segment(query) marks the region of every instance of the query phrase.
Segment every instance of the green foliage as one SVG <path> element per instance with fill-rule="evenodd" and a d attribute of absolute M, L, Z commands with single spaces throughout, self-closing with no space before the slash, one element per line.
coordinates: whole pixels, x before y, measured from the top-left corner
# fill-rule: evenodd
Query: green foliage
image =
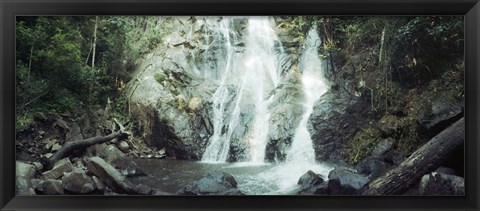
<path fill-rule="evenodd" d="M 372 127 L 368 127 L 363 129 L 358 132 L 357 133 L 351 142 L 350 142 L 348 147 L 349 157 L 348 161 L 352 164 L 356 164 L 357 162 L 370 155 L 376 143 L 379 139 L 380 138 L 380 134 L 378 130 Z"/>
<path fill-rule="evenodd" d="M 68 17 L 57 16 L 53 17 L 44 16 L 40 17 L 22 17 L 18 16 L 16 24 L 16 56 L 17 60 L 16 69 L 16 107 L 18 130 L 23 128 L 40 114 L 48 114 L 81 109 L 83 105 L 103 104 L 107 98 L 114 98 L 118 96 L 125 83 L 130 79 L 128 60 L 135 60 L 128 57 L 129 50 L 127 33 L 131 28 L 131 17 L 99 17 L 97 22 L 95 17 L 90 16 Z M 95 29 L 97 23 L 97 34 L 94 68 L 91 67 L 92 60 L 93 33 Z"/>
<path fill-rule="evenodd" d="M 395 71 L 394 79 L 402 82 L 406 85 L 411 86 L 432 80 L 442 75 L 444 71 L 449 67 L 447 62 L 459 59 L 463 59 L 463 17 L 459 16 L 420 16 L 409 18 L 406 23 L 399 27 L 392 39 L 392 65 Z"/>
<path fill-rule="evenodd" d="M 128 45 L 129 57 L 136 58 L 141 56 L 155 48 L 162 42 L 162 38 L 170 28 L 161 24 L 163 17 L 143 17 L 133 17 L 128 20 L 126 35 Z"/>
<path fill-rule="evenodd" d="M 280 23 L 278 27 L 285 29 L 289 34 L 293 35 L 294 39 L 293 41 L 296 42 L 300 43 L 304 43 L 308 31 L 313 25 L 317 23 L 317 17 L 313 16 L 289 16 L 284 20 L 283 20 L 281 24 Z"/>
<path fill-rule="evenodd" d="M 156 73 L 154 76 L 155 80 L 159 83 L 162 83 L 166 78 L 166 76 L 164 74 L 160 73 Z"/>

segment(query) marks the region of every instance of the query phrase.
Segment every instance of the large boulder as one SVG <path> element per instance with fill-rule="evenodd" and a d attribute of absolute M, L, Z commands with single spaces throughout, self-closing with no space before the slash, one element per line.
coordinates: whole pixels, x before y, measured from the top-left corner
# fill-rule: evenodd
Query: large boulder
<path fill-rule="evenodd" d="M 82 169 L 75 169 L 74 171 L 69 173 L 65 173 L 63 177 L 62 178 L 62 182 L 65 190 L 71 192 L 69 193 L 82 194 L 86 194 L 91 192 L 95 190 L 95 184 L 92 178 L 88 176 L 87 176 L 86 172 Z"/>
<path fill-rule="evenodd" d="M 62 180 L 48 179 L 44 181 L 38 186 L 37 185 L 37 190 L 41 191 L 44 195 L 63 195 L 64 193 L 64 189 L 62 184 Z"/>
<path fill-rule="evenodd" d="M 332 195 L 349 195 L 353 194 L 369 182 L 368 178 L 362 175 L 356 173 L 346 168 L 341 167 L 337 168 L 329 172 L 328 179 L 329 179 L 328 184 L 329 193 Z"/>
<path fill-rule="evenodd" d="M 70 172 L 74 170 L 74 167 L 71 162 L 69 158 L 64 158 L 64 159 L 57 161 L 52 169 L 48 171 L 43 172 L 42 175 L 43 179 L 47 180 L 50 179 L 57 179 L 61 177 L 62 177 L 65 172 Z"/>
<path fill-rule="evenodd" d="M 222 172 L 218 171 L 214 171 L 207 174 L 207 176 L 197 181 L 192 185 L 186 186 L 182 194 L 189 195 L 243 195 L 237 188 L 237 183 L 235 179 L 232 175 Z"/>
<path fill-rule="evenodd" d="M 121 193 L 130 193 L 134 192 L 132 187 L 133 187 L 131 183 L 127 180 L 125 176 L 123 175 L 111 165 L 106 162 L 106 161 L 99 157 L 92 157 L 87 159 L 87 167 L 89 171 L 99 178 L 110 188 L 116 192 Z"/>
<path fill-rule="evenodd" d="M 36 167 L 34 165 L 19 161 L 16 161 L 16 193 L 19 195 L 32 195 L 31 187 L 32 188 L 31 180 L 35 174 L 36 171 Z"/>
<path fill-rule="evenodd" d="M 308 171 L 300 177 L 297 183 L 299 185 L 303 187 L 314 185 L 318 185 L 322 183 L 324 181 L 319 175 L 314 172 L 310 170 Z"/>
<path fill-rule="evenodd" d="M 421 195 L 465 195 L 465 189 L 464 178 L 458 176 L 452 175 L 437 172 L 433 172 L 430 174 L 424 175 L 421 180 L 419 187 L 419 191 Z"/>
<path fill-rule="evenodd" d="M 113 145 L 109 145 L 104 143 L 105 144 L 96 145 L 94 146 L 96 155 L 102 158 L 107 162 L 112 165 L 117 169 L 124 175 L 128 177 L 137 176 L 141 176 L 146 175 L 135 162 L 131 160 L 128 156 Z"/>
<path fill-rule="evenodd" d="M 367 119 L 368 111 L 370 107 L 369 103 L 361 100 L 360 98 L 354 97 L 340 90 L 331 89 L 325 94 L 315 104 L 311 115 L 308 122 L 307 127 L 312 139 L 316 157 L 317 160 L 326 161 L 339 164 L 345 164 L 348 157 L 347 152 L 347 145 L 352 137 L 355 135 L 364 124 Z"/>
<path fill-rule="evenodd" d="M 323 179 L 319 175 L 314 172 L 310 170 L 300 177 L 297 183 L 300 187 L 301 188 L 299 192 L 298 193 L 302 195 L 320 194 L 322 193 L 320 193 L 322 189 L 326 190 L 326 184 Z"/>
<path fill-rule="evenodd" d="M 426 136 L 426 138 L 430 138 L 434 136 L 462 117 L 463 117 L 463 110 L 464 110 L 462 102 L 455 100 L 455 98 L 451 96 L 456 94 L 454 92 L 447 92 L 439 94 L 441 96 L 437 96 L 431 101 L 425 101 L 423 106 L 418 110 L 417 115 L 417 121 L 419 125 L 419 130 L 421 134 Z"/>

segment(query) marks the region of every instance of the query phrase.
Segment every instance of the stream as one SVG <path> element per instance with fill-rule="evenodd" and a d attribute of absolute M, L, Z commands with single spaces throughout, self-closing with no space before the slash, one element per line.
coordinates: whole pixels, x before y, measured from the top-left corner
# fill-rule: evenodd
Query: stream
<path fill-rule="evenodd" d="M 175 194 L 181 190 L 187 185 L 191 184 L 205 176 L 209 172 L 217 170 L 225 172 L 232 175 L 237 181 L 239 190 L 248 195 L 295 195 L 299 187 L 297 184 L 298 179 L 310 169 L 325 179 L 334 167 L 327 164 L 305 165 L 297 165 L 289 163 L 278 164 L 241 162 L 235 163 L 230 163 L 175 160 L 141 159 L 135 161 L 145 172 L 149 176 L 132 178 L 131 181 L 137 184 L 142 183 L 161 190 L 168 193 Z"/>

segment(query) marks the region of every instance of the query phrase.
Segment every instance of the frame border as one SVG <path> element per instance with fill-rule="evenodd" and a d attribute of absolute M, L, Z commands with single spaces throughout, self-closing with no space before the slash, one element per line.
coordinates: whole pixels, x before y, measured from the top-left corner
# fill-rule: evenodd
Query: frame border
<path fill-rule="evenodd" d="M 278 0 L 228 0 L 163 0 L 104 0 L 100 1 L 88 0 L 0 0 L 0 63 L 1 67 L 0 76 L 0 138 L 0 210 L 155 210 L 189 210 L 201 208 L 205 210 L 270 210 L 274 209 L 287 210 L 370 210 L 374 209 L 419 210 L 480 210 L 479 193 L 480 187 L 479 178 L 480 174 L 479 121 L 479 98 L 480 42 L 480 0 L 356 0 Z M 331 196 L 327 197 L 315 196 L 195 196 L 75 196 L 15 196 L 15 112 L 15 19 L 16 15 L 465 15 L 465 106 L 466 136 L 465 143 L 466 157 L 465 163 L 466 197 L 397 196 L 361 196 L 351 197 Z"/>

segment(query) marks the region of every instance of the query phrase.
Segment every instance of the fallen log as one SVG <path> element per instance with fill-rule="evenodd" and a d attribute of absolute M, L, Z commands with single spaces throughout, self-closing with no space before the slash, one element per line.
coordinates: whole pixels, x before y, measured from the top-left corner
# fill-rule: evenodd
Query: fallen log
<path fill-rule="evenodd" d="M 101 144 L 109 141 L 115 139 L 122 139 L 126 138 L 131 134 L 122 130 L 120 131 L 111 133 L 111 134 L 104 136 L 99 136 L 83 140 L 77 141 L 68 142 L 58 151 L 46 160 L 43 160 L 44 170 L 48 170 L 52 168 L 57 161 L 63 158 L 68 155 L 76 149 L 84 148 L 97 144 Z"/>
<path fill-rule="evenodd" d="M 402 194 L 410 187 L 419 181 L 423 175 L 430 173 L 440 166 L 455 150 L 458 147 L 464 144 L 464 135 L 465 125 L 464 118 L 462 118 L 446 129 L 434 137 L 416 151 L 408 158 L 397 167 L 388 172 L 383 176 L 373 181 L 362 188 L 356 193 L 360 195 L 387 195 Z"/>

